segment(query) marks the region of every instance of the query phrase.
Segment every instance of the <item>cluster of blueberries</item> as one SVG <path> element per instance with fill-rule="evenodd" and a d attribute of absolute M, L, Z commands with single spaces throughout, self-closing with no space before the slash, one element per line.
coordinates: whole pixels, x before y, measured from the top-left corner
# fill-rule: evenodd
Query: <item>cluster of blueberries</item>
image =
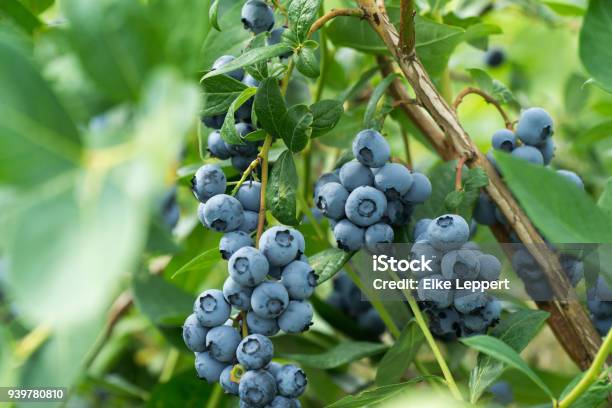
<path fill-rule="evenodd" d="M 402 164 L 390 162 L 390 147 L 385 138 L 375 130 L 367 129 L 358 133 L 352 144 L 352 151 L 356 160 L 350 161 L 333 172 L 323 174 L 316 183 L 314 189 L 314 198 L 316 206 L 330 221 L 338 247 L 346 251 L 357 251 L 364 245 L 373 250 L 377 244 L 394 242 L 394 226 L 404 226 L 409 223 L 414 205 L 425 202 L 431 194 L 431 183 L 425 174 L 412 172 Z"/>
<path fill-rule="evenodd" d="M 427 279 L 430 285 L 432 281 L 456 280 L 483 281 L 497 281 L 501 271 L 501 263 L 494 255 L 482 253 L 476 244 L 468 241 L 470 236 L 470 229 L 466 221 L 460 215 L 446 214 L 434 219 L 421 219 L 415 224 L 414 233 L 416 240 L 411 249 L 411 259 L 432 259 L 431 271 L 416 272 L 415 277 L 420 280 L 416 297 L 421 307 L 430 317 L 430 328 L 433 334 L 444 340 L 452 340 L 456 338 L 485 333 L 489 327 L 494 326 L 499 321 L 501 310 L 500 302 L 490 295 L 479 291 L 474 292 L 467 289 L 432 289 L 425 285 Z"/>
<path fill-rule="evenodd" d="M 612 327 L 612 290 L 603 277 L 599 276 L 595 285 L 588 290 L 587 295 L 587 304 L 588 308 L 591 313 L 592 320 L 596 328 L 601 336 L 605 336 Z"/>
<path fill-rule="evenodd" d="M 209 135 L 207 148 L 211 156 L 224 160 L 230 159 L 233 167 L 240 171 L 244 171 L 256 157 L 258 148 L 263 141 L 253 141 L 243 140 L 242 144 L 236 145 L 227 143 L 221 136 L 220 130 L 227 112 L 216 115 L 202 117 L 202 121 L 206 127 L 214 129 Z M 280 27 L 273 29 L 275 22 L 274 13 L 271 7 L 263 0 L 248 0 L 243 6 L 241 14 L 241 20 L 245 28 L 255 34 L 268 31 L 267 45 L 273 45 L 279 43 L 286 27 Z M 252 118 L 253 98 L 250 98 L 235 111 L 235 128 L 238 135 L 243 139 L 250 133 L 256 130 L 253 124 Z M 234 79 L 241 82 L 250 87 L 259 87 L 259 82 L 242 69 L 237 69 L 226 74 Z M 219 69 L 233 61 L 236 57 L 229 55 L 223 55 L 213 63 L 212 70 Z M 290 57 L 291 52 L 280 57 Z"/>
<path fill-rule="evenodd" d="M 359 328 L 373 337 L 377 337 L 383 334 L 386 329 L 385 324 L 378 313 L 373 307 L 369 301 L 362 299 L 362 293 L 359 288 L 344 271 L 340 271 L 334 278 L 333 282 L 333 290 L 327 299 L 326 302 L 337 309 L 356 322 Z"/>
<path fill-rule="evenodd" d="M 265 231 L 259 241 L 259 249 L 254 248 L 251 241 L 235 242 L 225 248 L 224 256 L 229 256 L 228 267 L 229 273 L 222 290 L 210 289 L 200 294 L 195 301 L 193 312 L 186 320 L 183 327 L 183 338 L 188 348 L 195 353 L 195 365 L 198 376 L 209 382 L 219 382 L 226 393 L 240 396 L 240 407 L 278 407 L 295 408 L 301 406 L 297 399 L 305 390 L 307 383 L 305 373 L 295 365 L 282 365 L 271 362 L 273 355 L 273 345 L 269 337 L 281 331 L 292 334 L 303 332 L 312 325 L 313 309 L 307 299 L 312 295 L 317 284 L 317 277 L 304 255 L 305 242 L 301 233 L 294 229 L 282 226 L 275 226 Z M 239 313 L 232 318 L 232 309 Z"/>

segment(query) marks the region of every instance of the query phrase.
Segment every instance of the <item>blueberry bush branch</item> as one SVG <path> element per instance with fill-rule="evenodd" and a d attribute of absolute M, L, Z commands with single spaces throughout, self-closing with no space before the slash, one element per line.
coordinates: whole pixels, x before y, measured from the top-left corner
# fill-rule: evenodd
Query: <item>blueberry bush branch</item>
<path fill-rule="evenodd" d="M 512 121 L 499 102 L 499 101 L 480 89 L 472 87 L 468 87 L 460 92 L 457 96 L 453 104 L 453 109 L 457 112 L 460 105 L 463 101 L 466 96 L 471 94 L 475 94 L 481 96 L 487 103 L 491 104 L 495 107 L 502 117 L 506 128 L 512 131 L 513 125 Z"/>
<path fill-rule="evenodd" d="M 358 17 L 360 18 L 364 16 L 364 12 L 360 9 L 356 8 L 346 8 L 342 9 L 333 9 L 328 12 L 315 21 L 311 27 L 308 35 L 309 37 L 323 26 L 328 22 L 334 18 L 341 16 L 347 16 Z"/>

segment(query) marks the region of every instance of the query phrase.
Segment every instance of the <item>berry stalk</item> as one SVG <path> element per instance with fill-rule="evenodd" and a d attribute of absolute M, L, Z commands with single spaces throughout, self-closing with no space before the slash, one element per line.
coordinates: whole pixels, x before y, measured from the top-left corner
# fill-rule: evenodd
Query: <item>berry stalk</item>
<path fill-rule="evenodd" d="M 259 241 L 261 236 L 263 232 L 265 222 L 266 200 L 266 192 L 268 180 L 268 160 L 269 150 L 271 146 L 272 142 L 272 136 L 268 134 L 266 137 L 260 153 L 261 161 L 262 173 L 261 184 L 260 207 L 259 211 L 258 220 L 257 233 L 255 242 L 256 246 L 259 245 Z"/>

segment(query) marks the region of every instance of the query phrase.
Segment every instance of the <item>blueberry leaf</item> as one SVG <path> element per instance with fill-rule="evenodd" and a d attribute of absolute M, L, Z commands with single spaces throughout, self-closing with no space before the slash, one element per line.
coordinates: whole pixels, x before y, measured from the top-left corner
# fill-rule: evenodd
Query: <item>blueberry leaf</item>
<path fill-rule="evenodd" d="M 337 125 L 341 118 L 344 111 L 342 102 L 335 100 L 322 100 L 309 106 L 313 116 L 312 129 L 312 138 L 321 136 L 332 130 Z"/>
<path fill-rule="evenodd" d="M 406 371 L 411 364 L 424 340 L 424 336 L 415 321 L 411 320 L 404 328 L 400 336 L 386 353 L 379 364 L 376 375 L 376 384 L 380 386 L 398 383 Z"/>
<path fill-rule="evenodd" d="M 219 6 L 220 0 L 214 0 L 210 7 L 209 12 L 209 18 L 211 26 L 217 30 L 217 31 L 221 31 L 221 29 L 219 26 L 218 22 L 218 18 Z"/>
<path fill-rule="evenodd" d="M 262 60 L 250 65 L 244 67 L 245 71 L 258 81 L 261 81 L 269 76 L 268 65 L 268 60 Z M 249 50 L 268 46 L 266 43 L 267 33 L 265 32 L 259 34 L 252 38 L 245 49 L 245 50 Z"/>
<path fill-rule="evenodd" d="M 377 112 L 378 103 L 385 93 L 387 89 L 390 85 L 399 75 L 397 74 L 393 74 L 386 77 L 377 85 L 372 94 L 368 102 L 364 116 L 363 124 L 364 128 L 372 128 L 376 126 L 375 116 Z"/>
<path fill-rule="evenodd" d="M 311 48 L 303 48 L 297 55 L 295 61 L 297 70 L 307 77 L 312 78 L 317 78 L 320 74 L 319 62 L 316 57 L 314 50 Z"/>
<path fill-rule="evenodd" d="M 266 199 L 267 207 L 275 218 L 282 223 L 290 225 L 297 225 L 296 205 L 297 205 L 296 197 L 298 182 L 297 172 L 291 151 L 285 150 L 274 163 L 269 180 L 266 193 Z"/>
<path fill-rule="evenodd" d="M 293 0 L 288 9 L 288 14 L 291 28 L 296 34 L 300 42 L 306 40 L 309 30 L 317 17 L 321 1 L 322 0 Z"/>
<path fill-rule="evenodd" d="M 383 386 L 365 391 L 357 395 L 349 395 L 334 403 L 326 407 L 329 408 L 351 408 L 368 407 L 382 405 L 382 403 L 400 395 L 400 394 L 405 393 L 414 385 L 428 380 L 443 380 L 439 377 L 435 376 L 419 376 L 405 382 L 397 384 Z"/>
<path fill-rule="evenodd" d="M 274 137 L 282 137 L 283 133 L 283 121 L 287 111 L 284 100 L 278 82 L 275 78 L 267 78 L 262 81 L 255 96 L 254 107 L 259 125 Z"/>
<path fill-rule="evenodd" d="M 582 26 L 579 43 L 579 51 L 580 57 L 586 69 L 590 75 L 608 91 L 612 91 L 612 66 L 609 61 L 612 60 L 612 48 L 608 46 L 612 40 L 612 11 L 608 0 L 590 0 L 588 8 Z"/>
<path fill-rule="evenodd" d="M 348 341 L 339 344 L 320 354 L 282 354 L 280 357 L 298 362 L 303 366 L 321 369 L 332 369 L 363 358 L 380 354 L 387 350 L 387 346 L 379 343 L 361 342 L 354 342 Z"/>
<path fill-rule="evenodd" d="M 257 88 L 245 88 L 242 92 L 231 104 L 228 109 L 225 119 L 220 131 L 222 139 L 230 144 L 237 145 L 243 145 L 244 143 L 241 137 L 236 130 L 234 113 L 241 106 L 257 92 Z"/>
<path fill-rule="evenodd" d="M 291 107 L 287 112 L 283 120 L 283 126 L 282 137 L 285 144 L 291 152 L 299 152 L 305 148 L 312 132 L 311 126 L 313 122 L 313 116 L 307 105 L 300 104 Z"/>
<path fill-rule="evenodd" d="M 0 15 L 10 20 L 30 34 L 32 34 L 35 30 L 41 26 L 41 21 L 26 7 L 20 2 L 16 0 L 3 0 L 0 4 Z"/>
<path fill-rule="evenodd" d="M 221 257 L 218 248 L 211 248 L 195 257 L 181 267 L 172 275 L 171 279 L 173 279 L 179 275 L 192 271 L 197 270 L 208 269 L 212 267 L 221 260 Z"/>
<path fill-rule="evenodd" d="M 330 279 L 341 270 L 344 265 L 350 259 L 351 254 L 336 248 L 331 248 L 318 253 L 310 257 L 309 258 L 309 262 L 318 276 L 318 285 L 320 285 L 324 282 Z"/>
<path fill-rule="evenodd" d="M 222 114 L 226 112 L 234 100 L 240 96 L 244 90 L 248 88 L 245 84 L 225 75 L 203 79 L 201 83 L 204 92 L 203 97 L 203 106 L 202 115 L 207 116 Z"/>
<path fill-rule="evenodd" d="M 249 50 L 221 68 L 211 71 L 204 75 L 203 79 L 209 78 L 230 72 L 234 70 L 248 66 L 262 61 L 266 61 L 272 58 L 277 57 L 288 52 L 292 51 L 292 47 L 282 43 L 259 48 L 256 48 Z"/>

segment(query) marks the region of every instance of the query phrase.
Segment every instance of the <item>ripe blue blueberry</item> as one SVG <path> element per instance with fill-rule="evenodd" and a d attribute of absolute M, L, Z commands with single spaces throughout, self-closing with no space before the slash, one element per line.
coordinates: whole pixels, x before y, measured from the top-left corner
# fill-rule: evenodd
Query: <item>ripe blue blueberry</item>
<path fill-rule="evenodd" d="M 407 193 L 402 196 L 402 200 L 408 202 L 417 204 L 424 203 L 431 195 L 432 191 L 432 187 L 431 183 L 429 179 L 425 174 L 418 172 L 412 172 L 412 178 L 413 182 L 410 188 Z"/>
<path fill-rule="evenodd" d="M 533 257 L 528 251 L 527 249 L 521 248 L 514 253 L 512 260 L 512 264 L 513 268 L 517 274 L 524 280 L 529 281 L 530 284 L 536 281 L 542 280 L 543 274 L 539 266 Z"/>
<path fill-rule="evenodd" d="M 376 172 L 374 183 L 375 187 L 384 193 L 389 200 L 396 200 L 408 193 L 413 183 L 413 177 L 410 171 L 404 165 L 397 163 L 387 163 Z"/>
<path fill-rule="evenodd" d="M 289 302 L 289 296 L 285 287 L 281 284 L 277 282 L 271 282 L 267 281 L 260 284 L 255 288 L 251 297 L 251 305 L 254 313 L 263 318 L 270 319 L 275 318 L 282 314 L 288 306 Z"/>
<path fill-rule="evenodd" d="M 498 280 L 501 272 L 502 266 L 500 261 L 494 255 L 488 254 L 480 254 L 478 257 L 478 261 L 480 265 L 480 277 L 487 281 L 494 281 Z"/>
<path fill-rule="evenodd" d="M 456 310 L 461 313 L 466 314 L 470 313 L 485 306 L 488 300 L 486 295 L 482 292 L 473 292 L 469 289 L 459 289 L 455 291 L 453 304 Z"/>
<path fill-rule="evenodd" d="M 371 170 L 356 160 L 354 160 L 346 163 L 341 167 L 339 176 L 342 185 L 349 191 L 351 191 L 361 186 L 372 186 L 374 183 L 374 177 Z"/>
<path fill-rule="evenodd" d="M 296 334 L 308 330 L 308 329 L 312 323 L 313 311 L 311 304 L 307 301 L 292 300 L 286 309 L 278 319 L 278 323 L 281 330 L 289 334 Z"/>
<path fill-rule="evenodd" d="M 298 257 L 301 243 L 297 239 L 293 229 L 282 226 L 275 226 L 265 231 L 262 235 L 259 242 L 259 247 L 261 251 L 268 259 L 271 266 L 285 266 Z"/>
<path fill-rule="evenodd" d="M 209 128 L 216 129 L 221 129 L 225 119 L 225 113 L 223 114 L 208 116 L 202 116 L 201 120 L 204 125 Z"/>
<path fill-rule="evenodd" d="M 246 407 L 263 408 L 273 400 L 276 394 L 276 382 L 273 376 L 265 370 L 254 370 L 252 371 L 247 371 L 241 378 L 239 385 L 239 394 L 241 401 L 241 405 L 244 401 Z"/>
<path fill-rule="evenodd" d="M 244 209 L 250 211 L 258 212 L 260 207 L 261 182 L 254 181 L 248 181 L 241 185 L 237 192 L 235 196 L 242 204 Z"/>
<path fill-rule="evenodd" d="M 475 251 L 464 249 L 458 249 L 446 253 L 442 259 L 441 265 L 442 271 L 442 275 L 447 279 L 453 279 L 472 280 L 476 278 L 480 271 L 480 264 L 478 260 L 478 255 Z"/>
<path fill-rule="evenodd" d="M 562 254 L 560 257 L 560 262 L 563 269 L 567 277 L 573 286 L 575 287 L 583 277 L 584 269 L 584 265 L 582 261 L 574 256 L 570 254 Z"/>
<path fill-rule="evenodd" d="M 257 228 L 258 224 L 258 213 L 253 211 L 244 211 L 244 220 L 240 226 L 239 230 L 248 233 L 254 232 Z"/>
<path fill-rule="evenodd" d="M 216 130 L 209 134 L 207 142 L 207 149 L 212 156 L 224 160 L 230 158 L 230 152 L 228 144 L 223 140 L 221 136 L 220 131 Z"/>
<path fill-rule="evenodd" d="M 280 395 L 290 398 L 297 398 L 303 394 L 307 385 L 307 379 L 303 370 L 295 365 L 288 364 L 283 366 L 282 366 L 276 376 L 277 386 L 277 390 Z"/>
<path fill-rule="evenodd" d="M 258 34 L 265 31 L 270 31 L 274 25 L 275 20 L 273 10 L 267 5 L 265 1 L 259 0 L 248 0 L 242 8 L 241 15 L 241 20 L 244 26 L 244 28 L 250 30 L 253 34 Z"/>
<path fill-rule="evenodd" d="M 282 26 L 271 30 L 270 35 L 267 40 L 267 45 L 272 45 L 279 44 L 281 41 L 283 33 L 284 33 L 287 28 L 286 26 Z M 278 56 L 281 58 L 288 58 L 293 54 L 292 50 Z"/>
<path fill-rule="evenodd" d="M 498 322 L 501 315 L 501 304 L 498 300 L 493 298 L 489 298 L 488 302 L 480 312 L 480 314 L 486 323 L 488 327 Z"/>
<path fill-rule="evenodd" d="M 235 57 L 229 55 L 225 55 L 218 58 L 213 64 L 212 69 L 214 70 L 219 69 L 223 67 L 231 62 L 235 60 Z M 244 75 L 244 71 L 242 68 L 238 68 L 238 69 L 231 71 L 226 74 L 231 77 L 238 81 L 242 81 Z"/>
<path fill-rule="evenodd" d="M 316 182 L 313 189 L 313 196 L 315 200 L 318 195 L 321 188 L 326 184 L 332 182 L 341 183 L 339 175 L 339 169 L 338 171 L 322 174 Z"/>
<path fill-rule="evenodd" d="M 297 401 L 292 399 L 278 395 L 265 407 L 268 408 L 297 408 L 296 402 Z"/>
<path fill-rule="evenodd" d="M 430 271 L 424 268 L 414 271 L 413 272 L 418 279 L 422 278 L 429 275 L 441 273 L 441 264 L 442 254 L 432 246 L 429 242 L 420 240 L 412 245 L 410 252 L 410 260 L 419 260 L 423 259 L 426 261 L 430 260 L 429 267 Z"/>
<path fill-rule="evenodd" d="M 298 254 L 296 258 L 296 259 L 301 260 L 305 262 L 307 262 L 307 258 L 304 256 L 305 252 L 306 243 L 303 234 L 299 231 L 295 229 L 291 228 L 289 230 L 291 235 L 294 237 L 294 240 L 297 244 L 298 250 Z"/>
<path fill-rule="evenodd" d="M 256 159 L 256 155 L 255 154 L 246 156 L 245 156 L 237 154 L 231 156 L 231 163 L 234 168 L 242 172 L 246 170 L 252 162 Z"/>
<path fill-rule="evenodd" d="M 426 235 L 422 235 L 426 232 L 428 227 L 432 220 L 433 219 L 427 218 L 423 218 L 416 222 L 416 223 L 413 230 L 413 237 L 415 241 L 420 240 L 426 239 Z"/>
<path fill-rule="evenodd" d="M 220 376 L 219 382 L 225 393 L 233 395 L 238 395 L 239 385 L 238 383 L 231 380 L 231 373 L 233 369 L 233 365 L 229 365 L 225 367 Z"/>
<path fill-rule="evenodd" d="M 446 308 L 453 304 L 453 296 L 454 292 L 452 288 L 447 289 L 435 287 L 438 282 L 442 282 L 446 280 L 442 275 L 435 274 L 426 277 L 420 280 L 418 286 L 417 291 L 420 301 L 428 302 L 439 308 Z"/>
<path fill-rule="evenodd" d="M 472 334 L 483 332 L 488 326 L 486 321 L 482 317 L 479 313 L 475 314 L 468 314 L 462 316 L 463 320 L 462 323 L 466 332 Z"/>
<path fill-rule="evenodd" d="M 337 223 L 333 229 L 334 236 L 338 247 L 348 252 L 359 250 L 364 243 L 365 235 L 365 231 L 348 220 L 344 219 Z"/>
<path fill-rule="evenodd" d="M 431 310 L 429 314 L 430 318 L 430 328 L 433 334 L 441 338 L 448 339 L 452 339 L 459 336 L 461 331 L 460 326 L 460 317 L 458 313 L 451 308 L 446 308 L 442 309 L 437 309 Z"/>
<path fill-rule="evenodd" d="M 394 226 L 404 226 L 408 224 L 412 215 L 413 211 L 413 206 L 409 203 L 405 202 L 401 200 L 388 200 L 386 210 L 383 219 L 383 221 L 387 222 Z"/>
<path fill-rule="evenodd" d="M 533 146 L 538 146 L 545 142 L 546 139 L 552 136 L 554 132 L 553 121 L 550 115 L 543 108 L 531 108 L 522 112 L 516 128 L 516 134 L 523 143 Z"/>
<path fill-rule="evenodd" d="M 553 139 L 551 138 L 547 138 L 545 142 L 542 145 L 538 146 L 538 148 L 542 154 L 544 162 L 544 165 L 548 165 L 552 160 L 555 154 L 556 147 Z"/>
<path fill-rule="evenodd" d="M 378 313 L 375 308 L 370 308 L 366 312 L 359 315 L 357 321 L 359 327 L 376 336 L 380 336 L 381 334 L 385 332 L 386 328 L 384 321 L 380 317 Z"/>
<path fill-rule="evenodd" d="M 388 224 L 382 223 L 377 223 L 367 228 L 365 232 L 365 244 L 368 249 L 375 251 L 379 244 L 386 244 L 393 243 L 394 239 L 394 233 L 393 229 Z"/>
<path fill-rule="evenodd" d="M 484 61 L 487 66 L 491 68 L 496 68 L 500 66 L 505 62 L 506 58 L 505 53 L 502 49 L 498 48 L 494 48 L 487 50 L 484 56 Z"/>
<path fill-rule="evenodd" d="M 243 286 L 253 287 L 264 281 L 268 273 L 269 265 L 268 260 L 258 249 L 251 247 L 243 247 L 236 251 L 229 260 L 228 265 L 229 274 L 235 282 Z"/>
<path fill-rule="evenodd" d="M 196 314 L 194 313 L 187 317 L 183 325 L 183 339 L 187 347 L 190 351 L 197 352 L 202 352 L 206 350 L 206 335 L 208 332 L 208 328 L 203 327 L 198 320 Z"/>
<path fill-rule="evenodd" d="M 230 316 L 231 308 L 229 304 L 225 299 L 221 290 L 211 289 L 201 293 L 195 301 L 193 310 L 201 324 L 206 327 L 214 327 L 224 324 Z"/>
<path fill-rule="evenodd" d="M 218 194 L 209 199 L 204 206 L 203 211 L 203 217 L 206 225 L 218 232 L 230 232 L 238 229 L 244 220 L 244 211 L 239 201 L 234 197 L 224 194 Z"/>
<path fill-rule="evenodd" d="M 249 234 L 243 231 L 237 230 L 239 231 L 234 231 L 224 234 L 219 243 L 219 248 L 222 258 L 227 260 L 239 249 L 243 247 L 249 246 L 253 246 L 253 241 Z"/>
<path fill-rule="evenodd" d="M 466 221 L 461 216 L 453 214 L 446 214 L 434 219 L 429 225 L 427 229 L 427 234 L 429 241 L 434 248 L 442 251 L 446 251 L 459 248 L 463 244 L 468 241 L 470 234 L 470 229 Z"/>
<path fill-rule="evenodd" d="M 280 330 L 276 319 L 269 319 L 263 318 L 259 316 L 252 311 L 248 311 L 246 318 L 247 326 L 250 334 L 259 334 L 270 337 L 278 333 L 279 329 Z"/>
<path fill-rule="evenodd" d="M 367 129 L 358 133 L 352 144 L 352 149 L 354 157 L 360 162 L 366 166 L 373 168 L 377 168 L 381 167 L 390 160 L 390 146 L 384 137 L 378 132 L 371 129 Z"/>
<path fill-rule="evenodd" d="M 571 171 L 567 170 L 557 170 L 557 174 L 563 177 L 571 182 L 581 189 L 584 190 L 584 184 L 581 178 L 575 173 Z"/>
<path fill-rule="evenodd" d="M 214 383 L 219 381 L 222 371 L 226 368 L 226 363 L 219 362 L 212 357 L 209 352 L 196 352 L 195 355 L 195 366 L 198 378 L 205 380 L 209 383 Z"/>
<path fill-rule="evenodd" d="M 368 226 L 378 222 L 382 217 L 386 210 L 387 206 L 387 200 L 382 192 L 372 187 L 366 186 L 359 187 L 352 191 L 346 201 L 345 208 L 345 212 L 348 219 L 358 226 Z"/>
<path fill-rule="evenodd" d="M 246 370 L 256 370 L 262 368 L 269 364 L 273 356 L 273 345 L 270 339 L 263 335 L 257 334 L 252 334 L 242 339 L 236 350 L 236 355 L 239 362 Z"/>
<path fill-rule="evenodd" d="M 252 288 L 245 286 L 239 284 L 230 277 L 225 280 L 223 287 L 223 294 L 228 303 L 236 309 L 244 311 L 249 310 L 250 306 L 250 302 L 252 293 Z"/>
<path fill-rule="evenodd" d="M 303 300 L 309 298 L 313 293 L 317 284 L 317 276 L 309 264 L 301 261 L 293 261 L 284 268 L 282 274 L 281 283 L 285 286 L 291 300 Z"/>
<path fill-rule="evenodd" d="M 326 217 L 338 220 L 345 216 L 345 205 L 349 195 L 348 191 L 344 188 L 342 184 L 334 182 L 330 182 L 325 184 L 318 190 L 318 194 L 315 198 L 316 206 Z"/>
<path fill-rule="evenodd" d="M 490 226 L 495 225 L 497 221 L 495 214 L 496 207 L 489 195 L 483 192 L 480 192 L 473 214 L 474 219 L 480 224 Z"/>
<path fill-rule="evenodd" d="M 509 384 L 505 381 L 501 381 L 494 384 L 489 388 L 489 392 L 493 393 L 493 400 L 498 404 L 504 406 L 511 405 L 514 401 L 514 397 L 513 392 Z"/>
<path fill-rule="evenodd" d="M 512 151 L 512 155 L 516 157 L 529 162 L 536 165 L 544 165 L 544 159 L 542 153 L 535 147 L 527 145 L 523 145 Z"/>
<path fill-rule="evenodd" d="M 216 195 L 223 194 L 225 191 L 227 183 L 225 174 L 219 166 L 214 164 L 207 164 L 200 167 L 196 172 L 191 181 L 192 192 L 198 201 L 205 203 L 207 200 Z"/>
<path fill-rule="evenodd" d="M 344 271 L 341 271 L 333 281 L 333 287 L 335 292 L 340 294 L 341 304 L 341 308 L 351 316 L 358 315 L 365 313 L 371 306 L 368 301 L 362 300 L 362 295 L 361 291 Z"/>
<path fill-rule="evenodd" d="M 502 150 L 507 152 L 511 152 L 516 146 L 516 138 L 515 134 L 511 131 L 507 129 L 503 129 L 494 133 L 492 137 L 492 147 L 496 150 Z"/>
<path fill-rule="evenodd" d="M 251 87 L 258 88 L 260 84 L 254 77 L 247 73 L 242 81 L 243 83 L 249 87 Z"/>
<path fill-rule="evenodd" d="M 241 337 L 237 329 L 230 326 L 218 326 L 210 329 L 206 337 L 206 346 L 211 356 L 217 361 L 229 363 L 234 361 L 236 349 L 241 340 Z"/>

